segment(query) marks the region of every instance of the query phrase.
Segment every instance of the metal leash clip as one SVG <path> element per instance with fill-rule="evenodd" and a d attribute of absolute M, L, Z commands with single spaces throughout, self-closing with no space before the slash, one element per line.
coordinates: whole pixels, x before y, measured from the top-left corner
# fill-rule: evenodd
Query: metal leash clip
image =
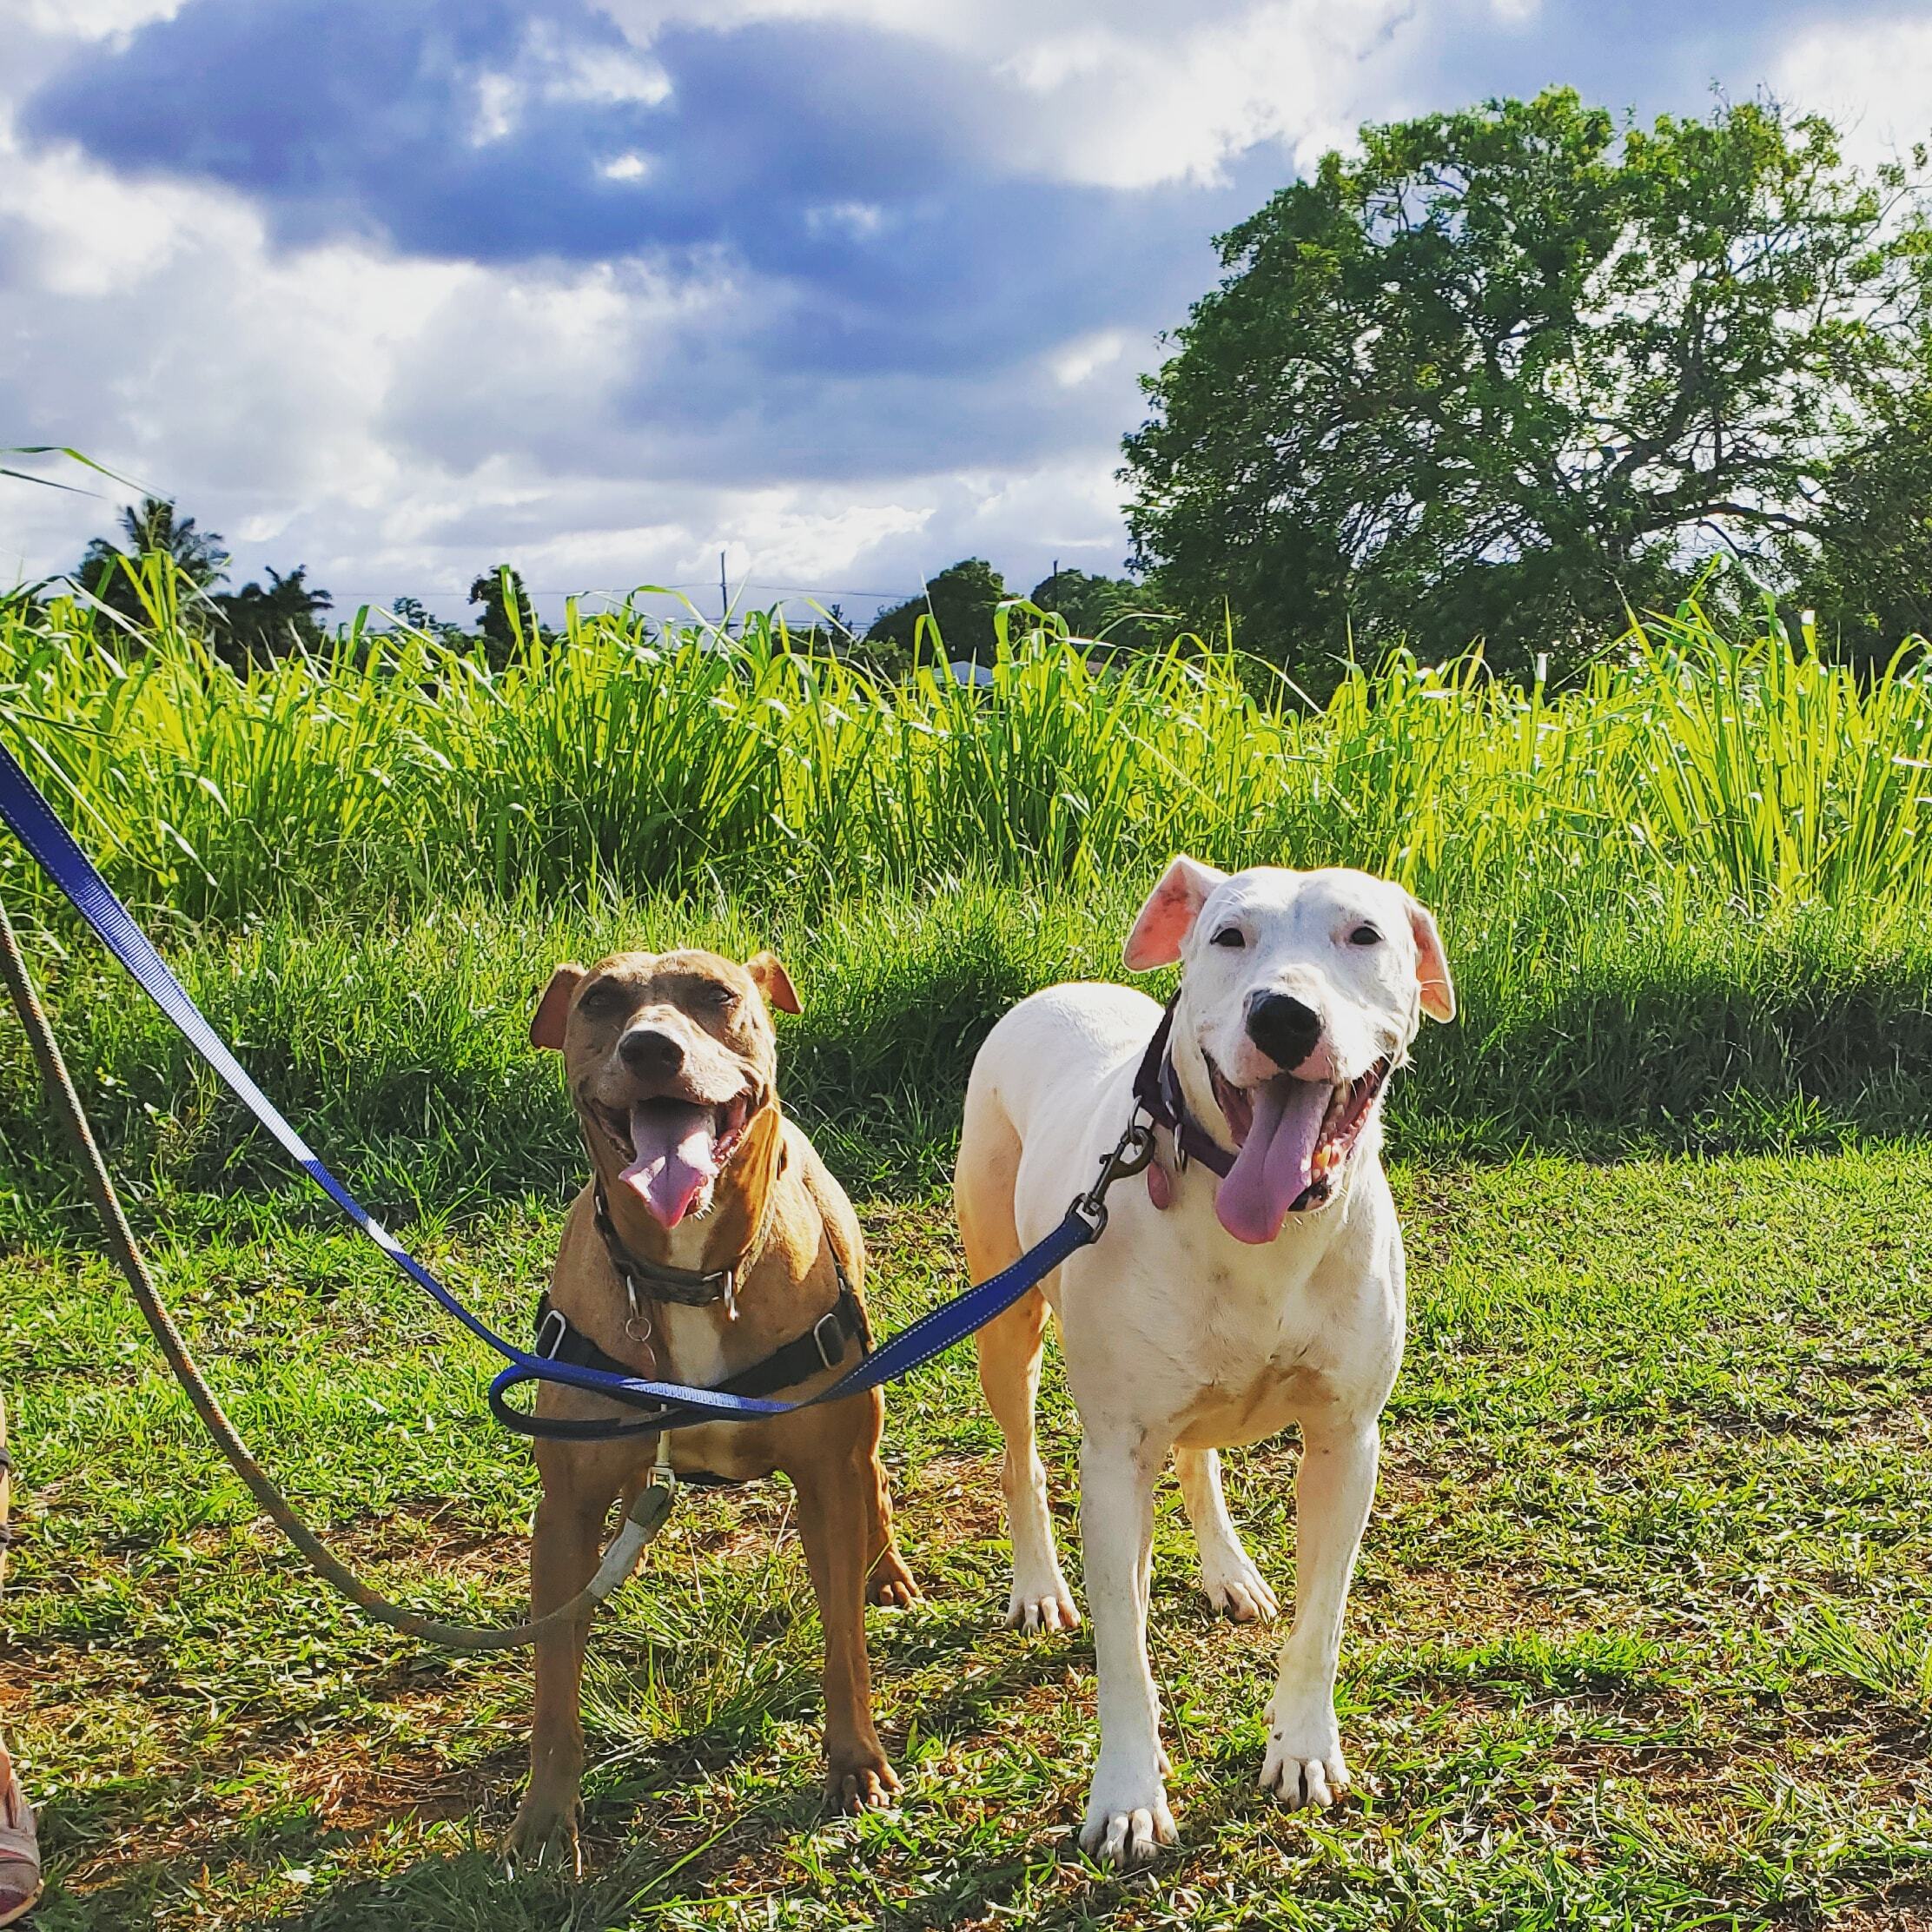
<path fill-rule="evenodd" d="M 1088 1224 L 1096 1241 L 1104 1231 L 1108 1217 L 1104 1198 L 1115 1181 L 1142 1172 L 1154 1158 L 1155 1142 L 1152 1124 L 1139 1118 L 1139 1110 L 1112 1150 L 1102 1158 L 1101 1171 L 1093 1186 L 1075 1201 L 1071 1210 Z"/>

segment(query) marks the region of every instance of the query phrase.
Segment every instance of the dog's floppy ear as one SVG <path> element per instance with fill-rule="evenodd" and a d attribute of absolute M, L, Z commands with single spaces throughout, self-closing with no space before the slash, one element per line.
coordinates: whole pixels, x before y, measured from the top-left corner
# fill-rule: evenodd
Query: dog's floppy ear
<path fill-rule="evenodd" d="M 572 998 L 586 975 L 586 968 L 567 961 L 556 967 L 532 1017 L 529 1032 L 532 1044 L 539 1049 L 563 1050 L 566 1026 Z"/>
<path fill-rule="evenodd" d="M 1122 951 L 1126 969 L 1138 973 L 1176 963 L 1185 942 L 1208 897 L 1228 875 L 1184 855 L 1175 855 L 1141 910 Z"/>
<path fill-rule="evenodd" d="M 788 973 L 776 954 L 768 950 L 760 952 L 746 963 L 746 970 L 770 1006 L 794 1016 L 800 1014 L 803 1007 Z"/>
<path fill-rule="evenodd" d="M 1457 1009 L 1456 996 L 1438 927 L 1432 915 L 1412 897 L 1409 901 L 1411 926 L 1417 951 L 1417 971 L 1422 1011 L 1434 1021 L 1445 1022 L 1453 1020 Z"/>

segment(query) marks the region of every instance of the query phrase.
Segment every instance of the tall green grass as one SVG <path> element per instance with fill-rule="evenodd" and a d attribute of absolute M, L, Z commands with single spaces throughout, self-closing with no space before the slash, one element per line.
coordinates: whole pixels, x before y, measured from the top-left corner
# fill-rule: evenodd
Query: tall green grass
<path fill-rule="evenodd" d="M 1864 684 L 1771 632 L 1727 637 L 1692 610 L 1633 630 L 1564 689 L 1497 682 L 1475 654 L 1439 667 L 1398 658 L 1314 707 L 1260 668 L 1196 644 L 1103 660 L 1049 625 L 1011 617 L 989 691 L 921 674 L 899 685 L 795 650 L 779 625 L 756 620 L 742 639 L 575 608 L 557 636 L 527 639 L 507 666 L 359 618 L 326 651 L 237 677 L 175 625 L 117 656 L 63 605 L 0 619 L 0 733 L 23 755 L 264 1082 L 392 1212 L 564 1185 L 577 1156 L 551 1077 L 524 1038 L 528 1005 L 556 957 L 681 941 L 784 949 L 810 1008 L 786 1035 L 787 1092 L 854 1184 L 928 1187 L 944 1167 L 970 1052 L 1004 1006 L 1055 976 L 1119 974 L 1119 942 L 1156 869 L 1177 847 L 1227 864 L 1353 863 L 1402 877 L 1439 911 L 1464 1005 L 1457 1028 L 1427 1029 L 1393 1104 L 1399 1145 L 1506 1152 L 1523 1144 L 1733 1146 L 1914 1130 L 1932 1114 L 1932 883 L 1924 822 L 1932 790 L 1932 689 L 1915 654 Z M 235 1108 L 53 905 L 23 856 L 0 839 L 0 893 L 36 919 L 40 961 L 120 1155 L 154 1194 L 254 1187 L 275 1169 Z M 0 1027 L 0 1130 L 20 1208 L 63 1183 L 19 1042 Z"/>
<path fill-rule="evenodd" d="M 0 730 L 55 794 L 123 893 L 192 921 L 235 924 L 283 909 L 367 913 L 476 894 L 570 897 L 711 886 L 776 905 L 983 877 L 1015 885 L 1086 884 L 1147 870 L 1181 847 L 1223 863 L 1350 862 L 1399 877 L 1439 905 L 1596 917 L 1634 896 L 1684 908 L 1832 905 L 1884 923 L 1928 904 L 1932 690 L 1916 654 L 1869 684 L 1795 648 L 1779 633 L 1724 636 L 1695 611 L 1634 629 L 1565 690 L 1494 680 L 1477 653 L 1438 667 L 1397 657 L 1373 675 L 1351 674 L 1320 709 L 1247 662 L 1186 639 L 1162 653 L 1095 656 L 1054 625 L 1011 611 L 990 691 L 923 672 L 898 685 L 794 649 L 780 625 L 756 619 L 741 638 L 572 605 L 560 632 L 525 640 L 507 665 L 359 617 L 324 650 L 237 676 L 175 622 L 117 654 L 66 604 L 40 615 L 0 615 Z"/>

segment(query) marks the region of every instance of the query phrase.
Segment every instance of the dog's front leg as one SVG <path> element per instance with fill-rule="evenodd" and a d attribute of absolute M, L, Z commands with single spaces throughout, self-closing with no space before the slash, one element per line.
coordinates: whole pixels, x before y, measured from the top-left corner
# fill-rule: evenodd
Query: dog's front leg
<path fill-rule="evenodd" d="M 1338 1417 L 1333 1422 L 1305 1422 L 1303 1449 L 1296 1487 L 1296 1591 L 1294 1622 L 1280 1653 L 1278 1682 L 1268 1708 L 1269 1738 L 1260 1783 L 1288 1805 L 1327 1805 L 1346 1790 L 1349 1783 L 1334 1708 L 1334 1686 L 1343 1614 L 1352 1571 L 1374 1492 L 1379 1457 L 1379 1430 L 1375 1421 Z"/>
<path fill-rule="evenodd" d="M 535 1690 L 529 1788 L 508 1834 L 506 1847 L 514 1858 L 534 1861 L 560 1851 L 574 1870 L 580 1869 L 576 1819 L 584 1752 L 579 1707 L 581 1672 L 590 1621 L 589 1612 L 539 1641 L 535 1647 Z M 539 1618 L 568 1601 L 588 1584 L 599 1561 L 601 1532 L 612 1501 L 623 1486 L 623 1472 L 607 1449 L 586 1450 L 546 1442 L 537 1451 L 545 1485 L 534 1521 L 531 1551 L 532 1616 Z"/>
<path fill-rule="evenodd" d="M 1146 1646 L 1155 1487 L 1168 1445 L 1121 1430 L 1086 1437 L 1082 1444 L 1081 1522 L 1087 1594 L 1095 1630 L 1099 1686 L 1101 1747 L 1081 1837 L 1082 1848 L 1108 1863 L 1125 1865 L 1151 1858 L 1158 1843 L 1171 1843 L 1177 1834 L 1164 1790 L 1157 1691 L 1149 1670 Z"/>
<path fill-rule="evenodd" d="M 821 1617 L 825 1653 L 824 1679 L 828 1796 L 849 1813 L 888 1806 L 902 1788 L 873 1726 L 863 1613 L 871 1529 L 866 1490 L 874 1479 L 866 1458 L 856 1446 L 851 1454 L 805 1464 L 791 1472 L 798 1499 L 799 1529 Z"/>

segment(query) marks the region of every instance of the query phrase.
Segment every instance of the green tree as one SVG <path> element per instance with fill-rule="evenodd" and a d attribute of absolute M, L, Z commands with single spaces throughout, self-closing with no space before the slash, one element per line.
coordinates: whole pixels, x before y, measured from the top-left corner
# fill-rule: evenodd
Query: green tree
<path fill-rule="evenodd" d="M 1774 579 L 1798 549 L 1896 539 L 1831 512 L 1832 480 L 1869 449 L 1915 351 L 1926 255 L 1922 152 L 1866 178 L 1844 164 L 1830 124 L 1762 101 L 1624 130 L 1565 89 L 1362 130 L 1360 156 L 1334 154 L 1219 242 L 1226 278 L 1193 309 L 1170 361 L 1145 383 L 1153 414 L 1125 443 L 1135 563 L 1197 619 L 1230 607 L 1250 644 L 1303 664 L 1357 639 L 1411 638 L 1432 653 L 1483 637 L 1503 660 L 1604 638 L 1631 605 L 1671 600 L 1711 554 L 1731 554 Z"/>
<path fill-rule="evenodd" d="M 508 564 L 498 564 L 472 582 L 467 602 L 482 606 L 477 623 L 478 632 L 485 641 L 489 662 L 499 669 L 508 661 L 519 637 L 526 640 L 540 633 L 540 625 L 519 572 Z"/>
<path fill-rule="evenodd" d="M 1035 585 L 1029 599 L 1038 609 L 1062 615 L 1073 636 L 1141 647 L 1166 644 L 1180 625 L 1162 615 L 1149 587 L 1128 578 L 1115 578 L 1062 567 Z"/>
<path fill-rule="evenodd" d="M 252 663 L 266 663 L 296 648 L 312 648 L 321 641 L 321 614 L 333 605 L 329 593 L 306 583 L 307 566 L 302 565 L 285 576 L 270 567 L 268 587 L 251 580 L 237 592 L 214 597 L 216 647 L 224 658 L 239 670 Z"/>
<path fill-rule="evenodd" d="M 937 625 L 948 660 L 991 661 L 996 647 L 994 610 L 1010 596 L 1001 574 L 984 560 L 977 558 L 958 560 L 928 580 L 923 594 L 880 612 L 863 640 L 875 657 L 896 669 L 911 661 L 919 619 L 930 614 Z"/>
<path fill-rule="evenodd" d="M 163 559 L 186 585 L 204 592 L 225 579 L 229 557 L 220 534 L 200 530 L 193 518 L 181 518 L 173 500 L 148 496 L 136 506 L 123 506 L 119 517 L 122 544 L 101 537 L 89 542 L 74 577 L 82 590 L 130 625 L 146 626 L 150 614 L 138 579 L 143 559 Z"/>
<path fill-rule="evenodd" d="M 1815 608 L 1821 645 L 1853 663 L 1883 664 L 1909 636 L 1932 638 L 1932 343 L 1929 343 L 1916 380 L 1874 407 L 1859 446 L 1836 465 L 1816 530 L 1793 538 L 1786 546 L 1784 563 L 1796 585 L 1790 602 Z"/>

